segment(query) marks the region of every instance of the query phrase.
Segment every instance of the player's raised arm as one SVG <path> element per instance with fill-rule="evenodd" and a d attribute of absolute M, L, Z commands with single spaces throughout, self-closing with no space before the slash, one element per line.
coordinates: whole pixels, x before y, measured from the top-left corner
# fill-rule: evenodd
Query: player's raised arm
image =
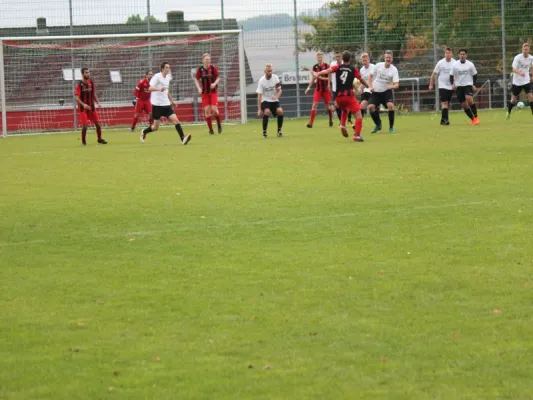
<path fill-rule="evenodd" d="M 339 68 L 338 64 L 333 66 L 325 70 L 323 70 L 317 73 L 316 71 L 313 71 L 313 76 L 317 78 L 325 75 L 329 75 L 331 73 L 336 72 Z"/>

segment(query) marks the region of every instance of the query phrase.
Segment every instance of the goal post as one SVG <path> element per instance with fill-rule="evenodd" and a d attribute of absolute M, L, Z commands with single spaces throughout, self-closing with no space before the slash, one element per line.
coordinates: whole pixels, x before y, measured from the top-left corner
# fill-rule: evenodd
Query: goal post
<path fill-rule="evenodd" d="M 177 104 L 174 111 L 183 123 L 203 122 L 204 116 L 201 99 L 196 88 L 194 72 L 202 63 L 202 54 L 210 53 L 212 64 L 216 65 L 221 78 L 218 89 L 218 110 L 224 122 L 246 123 L 246 79 L 247 75 L 242 30 L 203 31 L 100 35 L 21 37 L 0 37 L 0 113 L 2 136 L 23 133 L 70 131 L 77 129 L 77 113 L 72 84 L 81 79 L 81 68 L 86 67 L 90 69 L 101 105 L 98 111 L 103 126 L 129 126 L 134 115 L 133 92 L 138 82 L 149 69 L 154 73 L 159 72 L 161 61 L 170 63 L 172 80 L 169 91 Z M 148 121 L 147 115 L 138 120 L 140 125 Z"/>

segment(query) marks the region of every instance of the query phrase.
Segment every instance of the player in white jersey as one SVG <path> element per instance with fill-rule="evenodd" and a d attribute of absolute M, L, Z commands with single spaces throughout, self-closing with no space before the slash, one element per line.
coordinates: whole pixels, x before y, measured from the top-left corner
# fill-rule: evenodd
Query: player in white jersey
<path fill-rule="evenodd" d="M 394 65 L 392 65 L 393 57 L 392 51 L 387 50 L 384 55 L 384 62 L 376 63 L 374 73 L 369 74 L 369 88 L 372 93 L 368 105 L 369 112 L 375 124 L 375 126 L 371 133 L 376 133 L 382 129 L 379 107 L 382 103 L 388 109 L 389 123 L 389 133 L 394 133 L 394 122 L 395 114 L 393 100 L 393 94 L 392 89 L 399 89 L 399 76 L 398 71 Z"/>
<path fill-rule="evenodd" d="M 441 118 L 440 125 L 449 125 L 449 107 L 453 93 L 453 89 L 450 80 L 450 75 L 451 69 L 455 61 L 453 58 L 453 53 L 451 48 L 447 47 L 445 50 L 445 58 L 441 59 L 436 65 L 430 79 L 429 90 L 433 90 L 436 76 L 438 74 L 439 99 L 440 97 L 442 111 L 441 112 Z"/>
<path fill-rule="evenodd" d="M 512 94 L 510 103 L 508 105 L 508 109 L 506 117 L 509 121 L 512 109 L 516 104 L 522 89 L 527 95 L 530 107 L 533 114 L 533 56 L 530 55 L 530 46 L 528 43 L 524 43 L 522 47 L 522 52 L 515 57 L 512 64 L 513 72 L 512 89 L 511 87 Z"/>
<path fill-rule="evenodd" d="M 334 73 L 330 74 L 332 92 L 333 94 L 332 98 L 334 103 L 335 103 L 335 100 L 337 94 L 336 81 L 336 73 Z M 333 66 L 342 64 L 342 52 L 336 50 L 335 55 L 335 60 L 331 62 L 330 67 L 334 67 Z M 341 121 L 341 116 L 342 110 L 335 104 L 335 109 L 336 113 L 338 117 L 339 121 Z"/>
<path fill-rule="evenodd" d="M 181 124 L 174 111 L 173 106 L 175 103 L 170 93 L 169 87 L 171 79 L 170 66 L 168 62 L 162 62 L 160 67 L 162 72 L 156 74 L 151 78 L 150 83 L 149 92 L 151 92 L 152 115 L 153 121 L 152 125 L 142 130 L 140 138 L 141 142 L 144 143 L 146 139 L 146 135 L 151 132 L 158 131 L 161 117 L 166 117 L 170 123 L 174 124 L 175 128 L 179 135 L 184 146 L 191 140 L 191 135 L 185 136 Z"/>
<path fill-rule="evenodd" d="M 368 53 L 362 53 L 361 58 L 362 67 L 358 71 L 367 83 L 371 74 L 375 74 L 375 64 L 370 63 L 370 57 Z M 361 100 L 360 104 L 362 116 L 364 117 L 369 103 L 372 91 L 368 88 L 361 85 L 358 87 L 358 91 L 361 96 Z"/>
<path fill-rule="evenodd" d="M 277 136 L 282 138 L 282 129 L 284 112 L 280 105 L 279 98 L 282 95 L 281 82 L 278 76 L 272 73 L 273 69 L 272 64 L 268 63 L 265 67 L 265 75 L 259 80 L 256 92 L 258 95 L 258 117 L 263 117 L 263 137 L 267 139 L 267 129 L 270 115 L 277 115 Z"/>
<path fill-rule="evenodd" d="M 456 90 L 457 97 L 464 111 L 471 120 L 472 125 L 478 125 L 480 122 L 477 112 L 477 108 L 474 102 L 473 93 L 476 89 L 475 85 L 477 80 L 477 71 L 473 63 L 467 60 L 467 49 L 459 49 L 459 60 L 454 63 L 450 72 L 450 82 L 453 86 L 451 87 Z"/>

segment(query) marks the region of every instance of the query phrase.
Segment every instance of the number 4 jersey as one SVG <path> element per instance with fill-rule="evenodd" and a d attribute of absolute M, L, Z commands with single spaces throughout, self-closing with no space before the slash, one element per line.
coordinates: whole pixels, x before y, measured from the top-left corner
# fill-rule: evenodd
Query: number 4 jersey
<path fill-rule="evenodd" d="M 362 78 L 359 71 L 355 66 L 342 64 L 340 65 L 335 65 L 331 67 L 332 71 L 336 74 L 336 89 L 337 97 L 342 96 L 354 96 L 353 83 L 355 78 L 361 80 Z"/>

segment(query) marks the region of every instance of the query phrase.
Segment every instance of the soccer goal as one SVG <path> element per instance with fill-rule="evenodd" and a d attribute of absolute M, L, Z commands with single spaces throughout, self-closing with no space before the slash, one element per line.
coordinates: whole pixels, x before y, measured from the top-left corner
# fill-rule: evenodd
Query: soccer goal
<path fill-rule="evenodd" d="M 217 66 L 221 79 L 218 89 L 219 102 L 218 109 L 224 122 L 246 123 L 246 64 L 241 30 L 225 30 L 221 31 L 206 31 L 140 34 L 0 38 L 0 102 L 2 135 L 73 130 L 77 128 L 77 114 L 74 95 L 75 84 L 81 79 L 81 67 L 89 68 L 102 106 L 98 111 L 103 126 L 126 126 L 130 124 L 134 113 L 133 92 L 138 81 L 143 78 L 147 70 L 158 72 L 162 61 L 170 62 L 172 78 L 170 88 L 172 96 L 177 103 L 175 108 L 177 116 L 185 123 L 202 122 L 204 111 L 194 81 L 194 71 L 202 64 L 202 55 L 208 52 L 211 56 L 211 62 Z"/>

